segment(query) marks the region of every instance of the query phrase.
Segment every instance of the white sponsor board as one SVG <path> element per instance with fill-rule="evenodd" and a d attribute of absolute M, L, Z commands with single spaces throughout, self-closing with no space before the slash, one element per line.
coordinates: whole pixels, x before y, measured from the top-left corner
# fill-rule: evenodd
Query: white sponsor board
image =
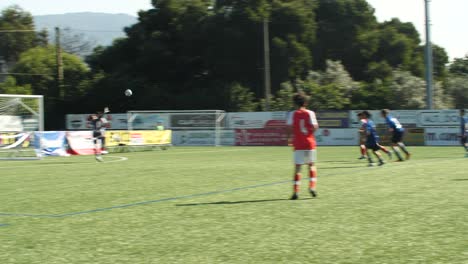
<path fill-rule="evenodd" d="M 455 127 L 460 125 L 459 110 L 420 110 L 418 117 L 418 127 Z"/>
<path fill-rule="evenodd" d="M 234 113 L 227 113 L 227 127 L 230 129 L 249 129 L 264 128 L 270 125 L 275 126 L 277 122 L 274 121 L 285 121 L 287 118 L 287 112 L 236 112 Z"/>
<path fill-rule="evenodd" d="M 66 117 L 66 130 L 90 130 L 91 128 L 89 121 L 87 120 L 90 114 L 67 114 Z M 124 130 L 128 129 L 127 124 L 127 114 L 123 113 L 118 114 L 111 114 L 105 115 L 106 119 L 111 123 L 109 129 L 116 130 Z M 156 125 L 154 123 L 152 129 L 154 129 Z"/>
<path fill-rule="evenodd" d="M 459 139 L 460 130 L 456 128 L 426 128 L 425 131 L 425 145 L 428 146 L 453 146 L 460 145 L 460 137 Z"/>
<path fill-rule="evenodd" d="M 318 146 L 354 146 L 358 144 L 359 138 L 358 130 L 350 128 L 352 129 L 319 129 L 315 134 L 316 140 Z"/>
<path fill-rule="evenodd" d="M 214 145 L 215 143 L 215 131 L 209 130 L 186 130 L 184 131 L 173 131 L 172 140 L 173 145 L 197 146 Z M 222 145 L 231 146 L 235 144 L 235 134 L 233 130 L 225 130 L 220 132 L 221 133 L 220 137 L 220 144 Z"/>
<path fill-rule="evenodd" d="M 399 120 L 401 124 L 417 124 L 418 120 L 419 112 L 418 110 L 394 110 L 396 111 L 391 111 L 391 115 Z M 350 126 L 356 128 L 361 126 L 360 122 L 357 116 L 358 113 L 364 111 L 362 110 L 351 110 L 350 113 Z M 380 110 L 367 110 L 372 114 L 371 118 L 374 122 L 377 125 L 386 123 L 385 119 L 380 115 Z"/>
<path fill-rule="evenodd" d="M 394 110 L 396 111 L 391 111 L 391 115 L 399 120 L 403 124 L 413 124 L 417 127 L 453 127 L 458 126 L 460 122 L 458 110 Z M 381 124 L 385 124 L 385 120 L 380 116 L 380 110 L 370 110 L 372 120 L 378 125 Z M 351 110 L 350 113 L 350 123 L 352 127 L 359 127 L 359 121 L 358 119 L 357 114 L 363 110 Z"/>

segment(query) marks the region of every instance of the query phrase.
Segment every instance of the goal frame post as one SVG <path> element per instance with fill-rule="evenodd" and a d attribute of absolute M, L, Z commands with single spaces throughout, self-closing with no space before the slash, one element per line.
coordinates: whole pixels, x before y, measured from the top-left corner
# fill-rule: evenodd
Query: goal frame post
<path fill-rule="evenodd" d="M 222 122 L 226 116 L 226 112 L 223 110 L 131 110 L 127 112 L 127 126 L 128 130 L 135 130 L 133 123 L 139 114 L 145 115 L 146 114 L 151 114 L 160 115 L 167 119 L 168 128 L 174 131 L 193 130 L 213 130 L 215 134 L 214 141 L 214 146 L 221 146 L 221 132 L 223 128 Z M 182 126 L 172 127 L 172 117 L 183 116 L 185 115 L 213 115 L 213 125 L 207 126 L 203 126 L 203 120 L 200 125 L 194 126 L 187 125 L 186 127 Z"/>

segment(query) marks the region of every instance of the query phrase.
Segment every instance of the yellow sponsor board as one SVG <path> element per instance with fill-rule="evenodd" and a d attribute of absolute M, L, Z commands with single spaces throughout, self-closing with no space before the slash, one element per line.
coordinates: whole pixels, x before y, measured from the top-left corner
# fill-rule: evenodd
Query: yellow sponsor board
<path fill-rule="evenodd" d="M 128 131 L 126 130 L 118 131 L 120 130 L 114 130 L 112 131 L 107 131 L 105 135 L 106 141 L 106 146 L 111 146 L 134 145 L 170 145 L 172 137 L 172 131 L 170 130 L 155 131 L 141 130 Z"/>

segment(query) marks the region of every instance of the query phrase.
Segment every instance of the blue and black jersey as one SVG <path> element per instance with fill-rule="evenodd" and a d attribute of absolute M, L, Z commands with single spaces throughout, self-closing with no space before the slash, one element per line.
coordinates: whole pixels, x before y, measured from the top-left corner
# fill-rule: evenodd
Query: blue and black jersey
<path fill-rule="evenodd" d="M 390 115 L 388 115 L 385 119 L 388 126 L 393 129 L 394 132 L 404 132 L 404 129 L 400 122 L 399 122 L 397 118 L 395 118 Z"/>

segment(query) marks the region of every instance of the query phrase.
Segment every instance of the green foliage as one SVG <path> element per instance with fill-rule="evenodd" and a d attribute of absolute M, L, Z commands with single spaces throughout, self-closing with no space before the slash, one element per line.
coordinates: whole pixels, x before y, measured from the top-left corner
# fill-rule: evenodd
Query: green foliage
<path fill-rule="evenodd" d="M 4 82 L 0 82 L 0 93 L 5 94 L 16 94 L 31 95 L 32 93 L 31 85 L 27 84 L 22 86 L 18 85 L 16 80 L 13 76 L 8 76 Z"/>
<path fill-rule="evenodd" d="M 468 55 L 464 56 L 466 57 L 460 58 L 455 58 L 453 62 L 449 65 L 449 71 L 451 74 L 458 75 L 468 75 Z"/>
<path fill-rule="evenodd" d="M 63 121 L 63 117 L 66 113 L 71 112 L 75 102 L 91 88 L 85 85 L 88 77 L 89 69 L 77 56 L 62 52 L 64 77 L 63 85 L 59 87 L 56 77 L 56 49 L 52 46 L 46 47 L 35 47 L 21 54 L 17 63 L 14 67 L 12 71 L 24 74 L 16 77 L 18 85 L 23 86 L 30 87 L 32 94 L 44 95 L 46 99 L 45 102 L 45 114 L 48 118 L 49 122 L 45 123 L 48 129 L 55 128 L 60 128 Z"/>
<path fill-rule="evenodd" d="M 8 87 L 30 87 L 32 93 L 46 94 L 53 105 L 67 104 L 69 112 L 100 109 L 104 103 L 116 111 L 126 111 L 130 109 L 222 109 L 234 111 L 251 111 L 264 108 L 264 24 L 268 25 L 271 63 L 271 99 L 270 106 L 272 110 L 291 109 L 290 98 L 293 92 L 301 89 L 312 95 L 312 107 L 319 109 L 382 108 L 422 108 L 423 96 L 421 79 L 424 75 L 424 48 L 414 25 L 395 19 L 380 23 L 376 20 L 373 9 L 366 0 L 254 0 L 250 1 L 228 0 L 152 0 L 153 8 L 139 13 L 138 23 L 124 29 L 127 37 L 115 40 L 110 47 L 98 47 L 86 59 L 91 71 L 76 58 L 64 53 L 65 71 L 65 84 L 58 89 L 53 51 L 47 45 L 46 31 L 28 34 L 0 34 L 0 54 L 16 61 L 22 52 L 27 51 L 14 71 L 43 75 L 18 76 L 16 85 L 9 80 Z M 448 83 L 447 54 L 442 47 L 434 45 L 434 80 L 439 83 L 434 98 L 438 107 L 464 104 L 454 96 L 461 92 Z M 0 28 L 35 29 L 30 14 L 16 6 L 3 11 L 0 17 Z M 79 35 L 65 34 L 64 47 L 75 52 L 90 46 Z M 448 70 L 455 74 L 465 73 L 465 59 L 457 59 Z M 136 92 L 130 100 L 122 95 L 122 91 L 129 88 Z M 40 45 L 49 51 L 40 50 L 26 51 Z"/>
<path fill-rule="evenodd" d="M 460 75 L 458 76 L 454 76 L 450 78 L 449 79 L 446 86 L 447 91 L 450 97 L 453 98 L 453 103 L 455 108 L 460 109 L 468 109 L 468 75 Z"/>
<path fill-rule="evenodd" d="M 271 96 L 270 99 L 269 111 L 290 111 L 295 108 L 294 107 L 292 98 L 294 94 L 294 89 L 293 85 L 289 82 L 281 84 L 281 89 L 278 90 L 275 96 Z M 266 104 L 265 99 L 261 99 L 260 105 L 263 112 L 265 109 Z"/>
<path fill-rule="evenodd" d="M 341 62 L 327 61 L 327 67 L 325 72 L 309 72 L 308 76 L 300 85 L 300 89 L 305 91 L 312 96 L 311 97 L 310 105 L 313 109 L 322 110 L 329 110 L 348 109 L 351 104 L 351 99 L 353 92 L 357 90 L 359 86 L 351 77 L 349 73 L 344 68 Z"/>
<path fill-rule="evenodd" d="M 18 6 L 14 5 L 5 9 L 0 12 L 0 30 L 12 30 L 17 32 L 4 32 L 0 33 L 0 57 L 3 57 L 6 61 L 15 62 L 21 53 L 35 46 L 37 40 L 35 32 L 28 32 L 27 30 L 34 30 L 34 27 L 32 15 Z M 22 30 L 26 30 L 23 32 L 19 32 Z"/>
<path fill-rule="evenodd" d="M 257 110 L 258 106 L 258 102 L 255 102 L 255 97 L 253 93 L 247 88 L 237 83 L 235 83 L 227 87 L 230 95 L 229 101 L 230 107 L 226 109 L 227 111 L 238 112 L 251 112 Z"/>
<path fill-rule="evenodd" d="M 389 102 L 389 107 L 392 109 L 421 109 L 425 108 L 426 104 L 426 97 L 425 95 L 426 85 L 424 80 L 411 74 L 410 72 L 398 70 L 394 70 L 391 80 L 389 83 L 389 87 L 391 92 L 391 96 Z"/>

